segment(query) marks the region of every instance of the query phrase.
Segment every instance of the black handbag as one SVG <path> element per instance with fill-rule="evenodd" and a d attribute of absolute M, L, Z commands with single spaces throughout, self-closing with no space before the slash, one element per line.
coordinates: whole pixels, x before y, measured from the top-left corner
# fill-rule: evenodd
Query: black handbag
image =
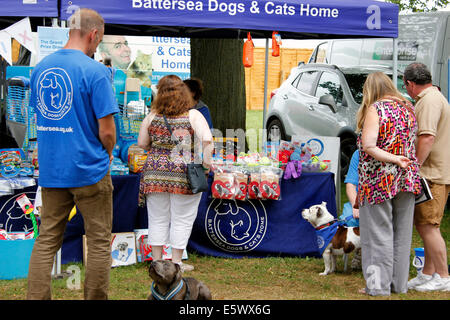
<path fill-rule="evenodd" d="M 192 162 L 187 164 L 187 174 L 186 172 L 188 182 L 190 186 L 192 193 L 194 194 L 207 191 L 209 187 L 208 184 L 207 178 L 204 172 L 203 165 Z M 172 130 L 164 114 L 163 116 L 164 120 L 169 132 L 172 137 Z"/>

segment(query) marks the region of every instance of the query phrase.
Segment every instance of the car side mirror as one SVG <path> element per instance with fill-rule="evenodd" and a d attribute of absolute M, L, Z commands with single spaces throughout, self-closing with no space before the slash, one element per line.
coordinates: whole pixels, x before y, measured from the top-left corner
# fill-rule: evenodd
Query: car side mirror
<path fill-rule="evenodd" d="M 322 96 L 319 98 L 319 104 L 328 105 L 334 114 L 335 113 L 337 112 L 337 108 L 336 103 L 333 96 L 331 94 L 327 94 Z"/>

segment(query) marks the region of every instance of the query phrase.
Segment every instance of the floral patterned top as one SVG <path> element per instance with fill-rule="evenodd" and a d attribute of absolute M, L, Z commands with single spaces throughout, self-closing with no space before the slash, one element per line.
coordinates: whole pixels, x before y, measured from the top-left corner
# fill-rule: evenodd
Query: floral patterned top
<path fill-rule="evenodd" d="M 194 152 L 193 143 L 194 131 L 189 120 L 189 115 L 186 113 L 179 116 L 166 116 L 167 121 L 171 127 L 173 134 L 178 138 L 173 140 L 162 115 L 156 114 L 148 128 L 148 132 L 152 141 L 145 164 L 142 169 L 140 184 L 140 202 L 142 205 L 143 195 L 155 192 L 166 192 L 180 194 L 192 194 L 186 175 L 187 168 L 186 164 L 193 161 Z"/>
<path fill-rule="evenodd" d="M 400 101 L 394 100 L 382 100 L 374 103 L 373 105 L 376 109 L 379 117 L 379 128 L 377 146 L 381 149 L 395 155 L 402 155 L 412 160 L 412 164 L 405 169 L 400 168 L 397 164 L 381 162 L 375 159 L 362 150 L 361 131 L 358 137 L 358 146 L 360 154 L 360 160 L 358 168 L 359 182 L 358 202 L 361 207 L 366 201 L 370 204 L 378 204 L 393 198 L 398 192 L 411 192 L 417 195 L 421 190 L 419 175 L 419 167 L 416 156 L 415 147 L 415 141 L 417 130 L 417 124 L 414 112 L 414 108 L 408 101 L 400 103 Z"/>

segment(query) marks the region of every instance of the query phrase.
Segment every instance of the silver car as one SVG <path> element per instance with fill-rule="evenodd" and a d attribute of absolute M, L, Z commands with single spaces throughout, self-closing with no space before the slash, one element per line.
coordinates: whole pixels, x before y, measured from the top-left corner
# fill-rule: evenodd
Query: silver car
<path fill-rule="evenodd" d="M 347 172 L 351 156 L 356 148 L 356 114 L 362 101 L 362 89 L 368 74 L 378 71 L 382 71 L 388 74 L 392 74 L 391 68 L 384 66 L 374 66 L 338 67 L 334 65 L 325 64 L 307 63 L 292 69 L 289 77 L 281 86 L 272 93 L 265 122 L 269 140 L 279 139 L 284 140 L 290 140 L 293 135 L 314 136 L 327 136 L 340 137 L 341 161 L 341 177 L 344 178 Z M 407 97 L 407 92 L 402 88 L 403 82 L 399 72 L 397 85 L 401 92 Z"/>

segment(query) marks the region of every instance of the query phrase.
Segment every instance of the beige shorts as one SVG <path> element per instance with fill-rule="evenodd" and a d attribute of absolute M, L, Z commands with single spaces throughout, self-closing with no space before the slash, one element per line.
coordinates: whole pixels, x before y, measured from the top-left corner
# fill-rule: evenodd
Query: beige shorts
<path fill-rule="evenodd" d="M 416 206 L 415 205 L 414 220 L 414 224 L 419 225 L 430 224 L 439 227 L 444 214 L 445 205 L 446 205 L 448 197 L 450 190 L 450 185 L 435 184 L 427 180 L 432 194 L 433 195 L 433 199 L 422 203 Z"/>

